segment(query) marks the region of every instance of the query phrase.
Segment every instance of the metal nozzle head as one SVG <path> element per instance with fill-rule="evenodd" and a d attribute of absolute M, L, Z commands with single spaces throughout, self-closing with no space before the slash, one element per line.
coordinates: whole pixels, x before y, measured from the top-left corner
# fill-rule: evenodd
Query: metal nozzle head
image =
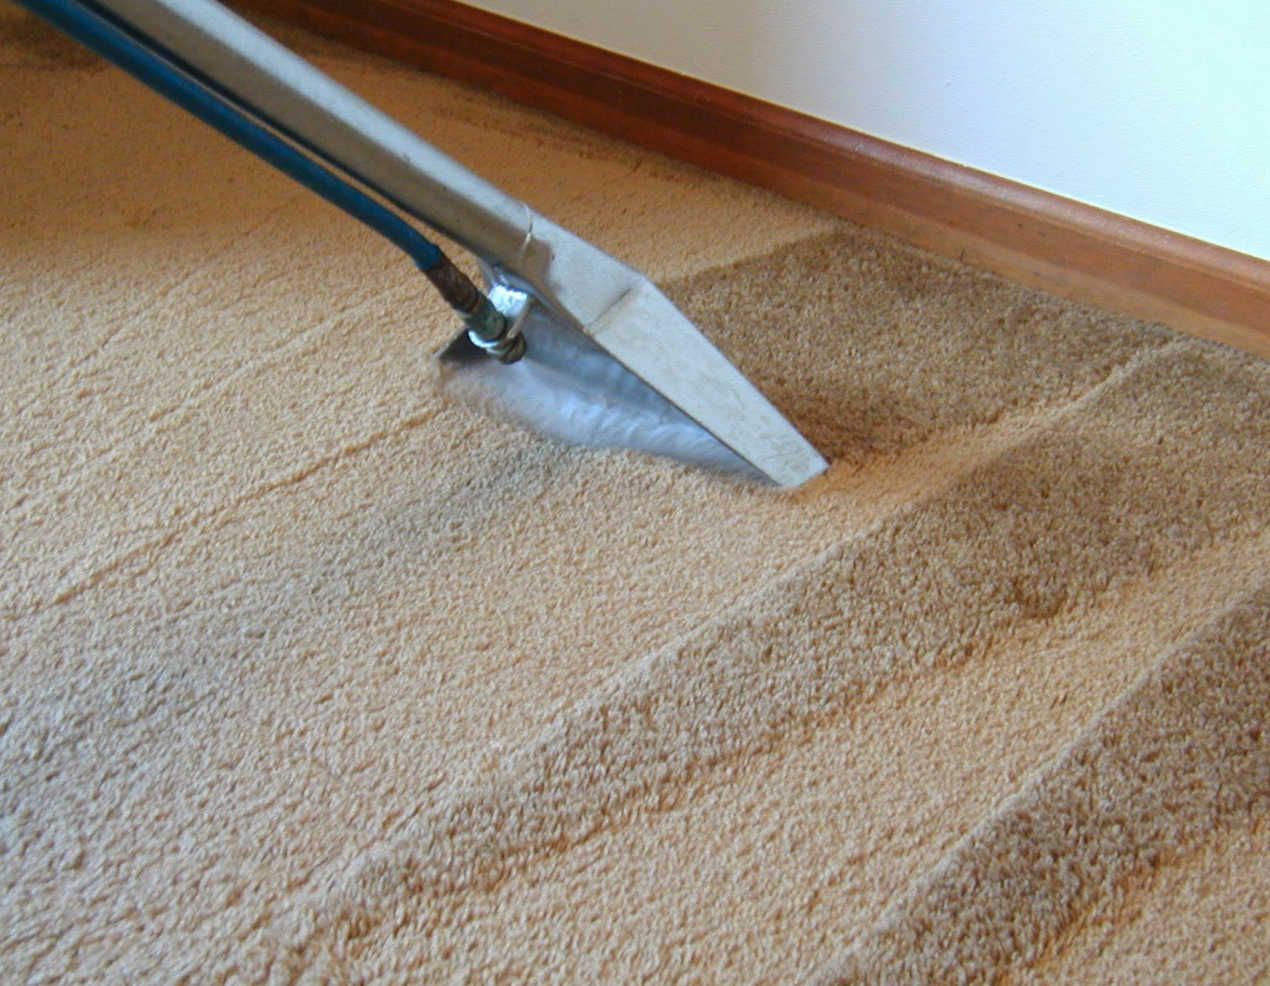
<path fill-rule="evenodd" d="M 448 375 L 448 387 L 493 401 L 494 407 L 538 431 L 575 444 L 614 446 L 654 452 L 782 486 L 798 486 L 824 471 L 828 464 L 795 429 L 647 279 L 632 275 L 633 283 L 618 283 L 606 307 L 580 321 L 537 295 L 495 282 L 488 297 L 507 325 L 475 323 L 473 330 L 461 334 L 438 356 L 460 373 Z M 528 359 L 504 372 L 486 354 L 528 336 Z"/>

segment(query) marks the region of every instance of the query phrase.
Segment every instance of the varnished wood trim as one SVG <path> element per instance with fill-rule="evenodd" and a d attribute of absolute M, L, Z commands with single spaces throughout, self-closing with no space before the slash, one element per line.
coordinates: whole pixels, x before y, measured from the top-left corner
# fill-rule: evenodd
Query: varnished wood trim
<path fill-rule="evenodd" d="M 240 5 L 447 76 L 467 81 L 691 163 L 786 195 L 939 252 L 1071 298 L 1109 307 L 1270 357 L 1270 263 L 942 160 L 450 0 L 242 0 Z"/>

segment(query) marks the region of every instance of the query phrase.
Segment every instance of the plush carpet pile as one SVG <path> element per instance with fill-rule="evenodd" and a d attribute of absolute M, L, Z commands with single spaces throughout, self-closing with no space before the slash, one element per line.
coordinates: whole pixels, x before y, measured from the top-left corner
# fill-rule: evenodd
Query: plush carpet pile
<path fill-rule="evenodd" d="M 825 477 L 787 494 L 629 452 L 573 448 L 535 437 L 441 391 L 431 354 L 455 329 L 426 284 L 393 248 L 9 7 L 0 10 L 0 325 L 0 980 L 13 983 L 602 983 L 1266 982 L 1270 968 L 1270 369 L 1251 357 L 1037 293 L 441 80 L 292 35 L 323 67 L 509 191 L 651 275 L 834 463 Z"/>

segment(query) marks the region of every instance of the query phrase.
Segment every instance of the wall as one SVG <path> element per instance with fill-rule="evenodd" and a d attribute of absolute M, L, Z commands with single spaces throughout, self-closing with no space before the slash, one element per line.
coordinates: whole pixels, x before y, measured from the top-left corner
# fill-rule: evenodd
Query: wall
<path fill-rule="evenodd" d="M 1270 6 L 1263 0 L 1046 0 L 641 0 L 467 0 L 474 5 L 904 145 L 1270 261 Z"/>

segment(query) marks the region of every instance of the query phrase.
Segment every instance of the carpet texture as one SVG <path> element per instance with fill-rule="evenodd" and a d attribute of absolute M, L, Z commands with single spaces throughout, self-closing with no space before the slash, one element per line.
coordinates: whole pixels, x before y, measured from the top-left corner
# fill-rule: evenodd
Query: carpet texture
<path fill-rule="evenodd" d="M 571 448 L 534 437 L 444 393 L 430 355 L 455 329 L 425 284 L 389 246 L 7 6 L 0 10 L 0 290 L 5 370 L 0 399 L 0 980 L 15 983 L 937 983 L 1267 982 L 1270 969 L 1270 371 L 1256 359 L 1025 289 L 462 87 L 289 33 L 320 65 L 496 182 L 651 275 L 834 463 L 827 476 L 784 494 L 633 453 Z"/>

